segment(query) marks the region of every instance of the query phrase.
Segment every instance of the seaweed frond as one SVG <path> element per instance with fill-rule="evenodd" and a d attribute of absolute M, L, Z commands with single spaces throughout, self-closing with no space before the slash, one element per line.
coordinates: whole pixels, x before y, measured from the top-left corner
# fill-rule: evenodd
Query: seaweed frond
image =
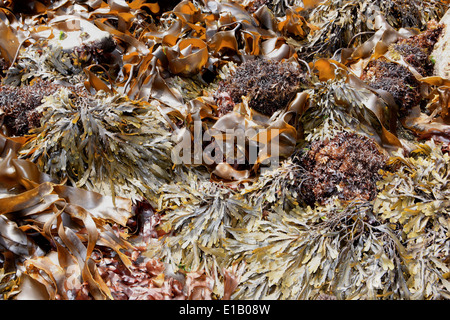
<path fill-rule="evenodd" d="M 410 277 L 407 283 L 413 299 L 433 299 L 450 298 L 450 288 L 447 276 L 449 271 L 448 262 L 450 250 L 449 243 L 449 236 L 450 190 L 448 182 L 450 169 L 450 158 L 448 154 L 443 154 L 440 147 L 432 140 L 420 145 L 408 156 L 398 153 L 390 159 L 389 163 L 394 172 L 384 171 L 384 177 L 379 183 L 380 192 L 374 203 L 374 211 L 384 219 L 394 225 L 402 233 L 408 253 L 411 257 L 407 266 Z"/>
<path fill-rule="evenodd" d="M 0 268 L 0 300 L 6 300 L 11 299 L 17 294 L 21 291 L 19 289 L 20 279 L 15 272 L 11 272 L 7 273 L 4 268 Z"/>
<path fill-rule="evenodd" d="M 171 232 L 171 236 L 165 238 L 161 252 L 162 258 L 176 266 L 182 264 L 192 270 L 206 269 L 211 270 L 214 264 L 222 263 L 230 258 L 224 250 L 224 243 L 229 237 L 228 228 L 243 227 L 255 224 L 259 219 L 261 211 L 257 208 L 250 206 L 245 199 L 236 192 L 218 183 L 203 181 L 199 181 L 191 185 L 183 185 L 179 184 L 165 187 L 165 197 L 169 197 L 171 188 L 174 196 L 186 193 L 190 196 L 190 200 L 166 209 L 161 222 L 161 228 L 166 232 Z"/>
<path fill-rule="evenodd" d="M 445 4 L 438 0 L 417 1 L 394 0 L 384 1 L 379 0 L 373 1 L 361 1 L 327 0 L 315 7 L 309 15 L 309 22 L 318 27 L 317 30 L 309 35 L 308 40 L 300 50 L 301 52 L 300 56 L 307 60 L 316 57 L 330 57 L 339 49 L 357 46 L 370 37 L 375 30 L 375 16 L 380 15 L 385 17 L 388 24 L 395 28 L 417 28 L 423 31 L 426 27 L 428 22 L 432 20 L 438 20 L 445 14 Z"/>
<path fill-rule="evenodd" d="M 387 226 L 379 222 L 373 215 L 370 203 L 362 202 L 343 207 L 339 204 L 333 203 L 313 209 L 308 208 L 284 213 L 280 208 L 269 213 L 266 219 L 261 221 L 258 230 L 230 230 L 233 236 L 228 242 L 228 250 L 238 259 L 245 261 L 247 268 L 241 278 L 241 284 L 233 296 L 234 299 L 319 299 L 324 294 L 340 299 L 367 299 L 399 297 L 404 299 L 409 293 L 400 285 L 406 282 L 402 261 L 407 258 L 403 247 L 398 240 L 398 235 Z"/>
<path fill-rule="evenodd" d="M 42 112 L 41 127 L 35 130 L 33 138 L 22 148 L 21 155 L 37 163 L 43 171 L 60 180 L 69 179 L 74 186 L 86 188 L 110 195 L 119 195 L 133 198 L 146 195 L 151 198 L 163 183 L 169 181 L 171 176 L 171 162 L 170 153 L 172 145 L 169 127 L 160 117 L 157 108 L 154 104 L 130 100 L 126 96 L 118 95 L 109 96 L 102 92 L 92 96 L 63 88 L 55 94 L 47 98 L 44 104 L 39 107 Z"/>
<path fill-rule="evenodd" d="M 379 145 L 395 145 L 398 141 L 395 136 L 395 132 L 391 133 L 387 128 L 391 129 L 392 120 L 397 119 L 392 105 L 388 105 L 366 86 L 360 83 L 351 83 L 349 76 L 343 69 L 338 68 L 334 71 L 336 75 L 334 79 L 329 79 L 325 81 L 316 81 L 311 89 L 307 90 L 310 98 L 308 108 L 301 118 L 306 141 L 333 139 L 337 133 L 344 131 L 355 131 L 366 135 L 375 139 Z"/>

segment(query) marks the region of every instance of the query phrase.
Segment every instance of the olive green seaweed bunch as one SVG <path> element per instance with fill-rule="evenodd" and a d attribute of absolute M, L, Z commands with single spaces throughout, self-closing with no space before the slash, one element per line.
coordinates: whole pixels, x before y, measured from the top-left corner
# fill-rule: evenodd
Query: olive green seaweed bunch
<path fill-rule="evenodd" d="M 299 183 L 298 179 L 301 171 L 302 170 L 298 164 L 294 163 L 292 157 L 291 157 L 281 162 L 279 167 L 273 170 L 267 171 L 261 174 L 258 180 L 254 183 L 249 185 L 241 191 L 241 193 L 253 207 L 257 207 L 263 210 L 279 206 L 286 211 L 294 210 L 298 205 L 298 187 Z"/>
<path fill-rule="evenodd" d="M 450 176 L 450 157 L 448 153 L 443 153 L 439 145 L 432 140 L 420 145 L 408 156 L 398 152 L 390 159 L 390 165 L 395 168 L 395 172 L 385 172 L 383 180 L 379 182 L 380 192 L 374 203 L 374 211 L 385 220 L 397 226 L 398 230 L 402 235 L 402 240 L 409 256 L 406 266 L 408 276 L 407 285 L 413 299 L 450 299 L 450 270 L 449 266 L 450 258 L 450 190 L 449 180 Z"/>
<path fill-rule="evenodd" d="M 260 7 L 263 4 L 267 5 L 267 6 L 277 17 L 281 17 L 285 16 L 287 10 L 291 7 L 304 7 L 304 3 L 303 0 L 254 0 L 253 3 L 259 4 Z"/>
<path fill-rule="evenodd" d="M 50 81 L 62 80 L 75 85 L 85 78 L 82 67 L 83 66 L 74 64 L 69 54 L 65 52 L 61 47 L 55 46 L 48 46 L 46 41 L 40 40 L 34 45 L 21 49 L 14 64 L 10 67 L 4 80 L 4 84 L 16 86 L 23 84 L 29 84 L 34 79 L 38 78 Z"/>
<path fill-rule="evenodd" d="M 159 114 L 157 102 L 150 103 L 139 101 L 134 101 L 123 95 L 108 95 L 102 91 L 93 96 L 83 92 L 77 92 L 64 88 L 48 98 L 38 109 L 44 114 L 41 119 L 41 127 L 36 129 L 32 137 L 21 150 L 21 155 L 36 163 L 40 169 L 61 181 L 66 178 L 76 187 L 81 187 L 107 195 L 135 198 L 143 196 L 152 201 L 161 185 L 170 181 L 172 164 L 170 154 L 172 146 L 171 133 L 168 126 Z"/>
<path fill-rule="evenodd" d="M 176 174 L 174 180 L 161 188 L 161 194 L 159 206 L 164 213 L 161 217 L 159 228 L 166 235 L 147 249 L 146 256 L 156 257 L 169 264 L 175 270 L 182 269 L 188 271 L 203 270 L 217 279 L 214 289 L 214 294 L 221 296 L 224 290 L 223 275 L 223 269 L 238 262 L 225 249 L 225 244 L 230 237 L 229 228 L 252 228 L 261 218 L 261 208 L 251 206 L 239 192 L 220 183 L 210 181 L 204 177 L 209 177 L 209 173 L 193 168 L 184 168 L 178 165 L 174 170 Z"/>
<path fill-rule="evenodd" d="M 313 207 L 296 205 L 291 200 L 291 206 L 285 208 L 269 197 L 264 208 L 265 216 L 250 228 L 228 228 L 229 238 L 225 243 L 225 251 L 236 260 L 245 262 L 246 270 L 241 277 L 241 283 L 233 295 L 233 299 L 320 299 L 325 296 L 343 299 L 450 299 L 449 266 L 450 248 L 449 244 L 450 210 L 448 179 L 450 172 L 450 156 L 442 153 L 439 145 L 431 141 L 419 146 L 408 157 L 399 152 L 390 157 L 389 170 L 381 171 L 382 179 L 378 184 L 379 193 L 374 201 L 356 201 L 344 202 L 336 200 Z M 264 185 L 260 192 L 274 196 L 282 184 L 288 185 L 295 175 L 296 168 L 287 163 L 261 180 Z M 261 193 L 248 189 L 251 198 Z"/>
<path fill-rule="evenodd" d="M 241 284 L 233 296 L 234 299 L 319 299 L 323 295 L 333 296 L 337 299 L 369 299 L 398 297 L 406 299 L 404 272 L 402 264 L 404 250 L 393 231 L 387 226 L 381 223 L 373 216 L 371 203 L 367 202 L 354 203 L 344 206 L 336 201 L 323 206 L 300 208 L 286 212 L 279 206 L 269 211 L 267 217 L 259 223 L 259 227 L 250 231 L 237 229 L 231 230 L 232 238 L 228 242 L 227 251 L 237 259 L 245 261 L 246 270 L 241 278 Z"/>

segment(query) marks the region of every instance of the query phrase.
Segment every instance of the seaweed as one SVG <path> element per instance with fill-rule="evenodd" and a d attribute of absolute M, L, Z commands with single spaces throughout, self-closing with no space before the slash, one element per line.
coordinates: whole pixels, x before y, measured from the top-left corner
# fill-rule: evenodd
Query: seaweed
<path fill-rule="evenodd" d="M 74 186 L 83 187 L 110 195 L 119 195 L 135 198 L 146 195 L 150 200 L 158 192 L 158 188 L 166 181 L 170 180 L 171 172 L 170 152 L 172 145 L 169 128 L 157 115 L 157 105 L 131 100 L 127 97 L 119 95 L 110 96 L 101 91 L 94 96 L 84 92 L 76 92 L 64 87 L 52 96 L 47 97 L 45 103 L 38 108 L 42 113 L 41 122 L 42 126 L 36 129 L 32 137 L 23 148 L 21 152 L 22 156 L 37 163 L 41 169 L 54 177 L 62 180 L 67 178 Z"/>
<path fill-rule="evenodd" d="M 246 10 L 250 13 L 254 13 L 261 7 L 265 5 L 267 5 L 271 4 L 271 1 L 269 0 L 254 0 L 256 1 L 251 1 L 249 5 L 246 6 Z"/>
<path fill-rule="evenodd" d="M 15 272 L 5 272 L 5 268 L 0 268 L 0 300 L 6 300 L 11 299 L 19 293 L 20 291 L 19 287 L 20 283 L 20 279 Z"/>
<path fill-rule="evenodd" d="M 273 299 L 320 299 L 325 295 L 333 296 L 337 299 L 373 299 L 408 298 L 408 292 L 403 285 L 408 277 L 402 274 L 406 270 L 401 265 L 405 255 L 402 245 L 398 243 L 398 235 L 373 215 L 371 205 L 365 202 L 344 206 L 331 204 L 324 207 L 297 209 L 286 212 L 277 207 L 269 212 L 267 218 L 259 223 L 258 228 L 236 229 L 231 230 L 233 237 L 228 243 L 227 249 L 238 259 L 245 259 L 246 269 L 241 278 L 241 284 L 233 295 L 233 299 L 259 299 L 263 297 Z"/>
<path fill-rule="evenodd" d="M 99 64 L 103 65 L 111 63 L 112 59 L 111 55 L 116 47 L 115 41 L 110 37 L 105 40 L 100 42 L 94 42 L 84 43 L 80 46 L 75 47 L 71 53 L 70 56 L 72 60 L 86 66 L 93 64 Z"/>
<path fill-rule="evenodd" d="M 300 49 L 301 57 L 306 60 L 323 57 L 331 57 L 339 50 L 346 48 L 356 47 L 364 42 L 372 34 L 376 31 L 376 17 L 380 15 L 384 17 L 389 25 L 396 29 L 403 28 L 417 28 L 421 30 L 426 29 L 428 22 L 434 19 L 438 20 L 445 14 L 445 5 L 440 1 L 433 0 L 429 1 L 420 1 L 416 0 L 410 1 L 400 0 L 378 1 L 340 1 L 329 0 L 321 3 L 312 10 L 309 14 L 309 22 L 317 26 L 317 30 L 310 34 L 308 41 L 304 47 Z"/>
<path fill-rule="evenodd" d="M 448 218 L 449 207 L 448 194 L 449 154 L 443 154 L 440 146 L 432 141 L 428 141 L 424 144 L 417 144 L 415 149 L 409 154 L 395 153 L 387 164 L 395 170 L 393 172 L 385 171 L 382 179 L 379 183 L 380 192 L 374 203 L 374 211 L 385 220 L 396 226 L 398 232 L 402 232 L 406 250 L 410 256 L 406 265 L 410 273 L 410 277 L 407 283 L 411 291 L 411 299 L 449 299 L 448 283 L 444 275 L 448 270 L 447 262 L 448 250 Z M 424 263 L 418 263 L 419 259 Z"/>
<path fill-rule="evenodd" d="M 422 98 L 420 92 L 420 86 L 419 82 L 411 72 L 406 67 L 382 58 L 370 61 L 366 68 L 363 71 L 361 78 L 373 87 L 377 89 L 382 89 L 392 94 L 396 103 L 399 107 L 399 112 L 400 118 L 404 116 L 415 106 L 421 102 Z"/>
<path fill-rule="evenodd" d="M 249 99 L 249 106 L 262 114 L 270 116 L 276 111 L 285 108 L 290 100 L 307 85 L 306 77 L 298 65 L 293 64 L 286 62 L 271 61 L 263 59 L 254 59 L 246 62 L 240 65 L 232 76 L 220 82 L 216 92 L 214 93 L 220 116 L 233 110 L 235 104 L 242 102 L 242 96 L 247 96 Z"/>
<path fill-rule="evenodd" d="M 18 276 L 24 273 L 45 287 L 50 299 L 69 299 L 69 289 L 80 288 L 82 283 L 86 281 L 88 293 L 96 299 L 111 298 L 110 291 L 103 281 L 98 277 L 98 269 L 90 258 L 95 246 L 102 245 L 114 250 L 125 265 L 129 265 L 129 260 L 120 250 L 129 249 L 133 246 L 123 237 L 115 234 L 111 226 L 113 224 L 124 225 L 131 214 L 131 200 L 117 197 L 114 204 L 110 197 L 65 185 L 40 172 L 34 163 L 24 160 L 18 159 L 17 154 L 24 140 L 7 138 L 2 135 L 0 139 L 0 160 L 2 169 L 0 173 L 0 229 L 2 233 L 0 240 L 0 246 L 3 259 L 2 268 L 8 273 L 13 272 Z M 10 285 L 17 282 L 17 278 L 8 276 Z M 16 289 L 14 286 L 3 295 L 13 294 Z M 52 261 L 50 257 L 52 252 L 56 258 Z"/>
<path fill-rule="evenodd" d="M 25 295 L 30 279 L 45 286 L 47 299 L 449 299 L 448 187 L 450 126 L 450 80 L 433 75 L 436 57 L 429 56 L 444 27 L 437 22 L 448 8 L 448 1 L 245 0 L 125 1 L 3 1 L 0 5 L 0 56 L 2 132 L 0 147 L 0 293 L 5 300 Z"/>
<path fill-rule="evenodd" d="M 64 52 L 61 47 L 55 47 L 51 48 L 47 45 L 47 41 L 41 40 L 33 46 L 21 49 L 15 62 L 8 70 L 2 81 L 5 85 L 20 86 L 23 84 L 28 85 L 34 80 L 39 79 L 52 82 L 62 80 L 74 85 L 80 83 L 80 76 L 83 76 L 81 65 L 75 64 L 68 53 Z"/>
<path fill-rule="evenodd" d="M 5 69 L 6 71 L 9 67 L 5 59 L 4 58 L 0 58 L 0 78 L 3 78 L 5 75 Z"/>
<path fill-rule="evenodd" d="M 448 82 L 446 78 L 432 76 L 431 71 L 427 70 L 433 62 L 430 53 L 434 46 L 439 35 L 442 31 L 443 26 L 431 21 L 428 29 L 420 33 L 405 31 L 401 32 L 397 31 L 382 21 L 382 26 L 373 37 L 363 44 L 343 55 L 343 62 L 348 65 L 354 72 L 371 84 L 372 88 L 382 88 L 375 91 L 387 103 L 394 106 L 392 110 L 396 109 L 401 123 L 398 131 L 410 140 L 415 140 L 410 136 L 413 134 L 420 138 L 427 139 L 433 138 L 444 143 L 448 143 L 448 125 L 446 101 L 448 93 Z M 403 145 L 408 149 L 413 146 L 407 147 L 408 141 Z M 397 45 L 400 51 L 394 50 Z"/>
<path fill-rule="evenodd" d="M 28 134 L 30 129 L 39 127 L 41 114 L 35 109 L 41 105 L 44 97 L 54 94 L 61 86 L 49 82 L 39 80 L 28 86 L 16 87 L 5 85 L 0 87 L 0 109 L 3 114 L 3 123 L 9 131 L 12 136 L 20 136 Z"/>
<path fill-rule="evenodd" d="M 401 143 L 396 135 L 396 122 L 397 116 L 396 105 L 380 97 L 378 92 L 357 78 L 344 66 L 333 60 L 318 60 L 315 64 L 314 72 L 317 72 L 318 79 L 313 81 L 313 87 L 305 91 L 309 97 L 308 105 L 300 119 L 306 141 L 332 139 L 338 132 L 349 129 L 372 136 L 380 146 L 388 150 L 400 146 Z"/>
<path fill-rule="evenodd" d="M 371 139 L 351 133 L 338 133 L 332 140 L 315 141 L 303 149 L 303 154 L 292 157 L 299 163 L 301 173 L 298 178 L 300 199 L 311 205 L 318 203 L 323 204 L 334 196 L 346 201 L 358 199 L 369 201 L 375 199 L 377 192 L 376 183 L 381 177 L 377 172 L 385 166 L 386 157 L 379 151 L 376 143 Z"/>

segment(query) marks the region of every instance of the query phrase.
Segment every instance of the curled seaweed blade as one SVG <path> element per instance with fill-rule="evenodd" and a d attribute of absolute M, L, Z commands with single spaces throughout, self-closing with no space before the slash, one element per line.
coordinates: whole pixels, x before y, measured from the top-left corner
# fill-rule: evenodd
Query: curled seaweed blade
<path fill-rule="evenodd" d="M 91 258 L 95 246 L 101 243 L 117 250 L 133 248 L 127 241 L 116 237 L 105 243 L 103 239 L 109 223 L 116 222 L 125 226 L 127 221 L 131 216 L 131 200 L 117 198 L 115 204 L 112 198 L 88 191 L 53 183 L 46 174 L 40 174 L 35 164 L 25 160 L 17 159 L 17 143 L 1 135 L 2 153 L 1 167 L 11 173 L 7 178 L 4 174 L 0 180 L 2 195 L 1 227 L 2 239 L 1 244 L 5 254 L 12 253 L 18 268 L 22 266 L 28 275 L 45 286 L 51 299 L 70 299 L 70 290 L 80 288 L 83 281 L 87 281 L 91 295 L 97 299 L 112 298 L 109 289 L 100 276 Z M 53 250 L 59 254 L 56 262 L 48 257 Z M 13 179 L 16 183 L 13 189 L 9 188 Z M 76 273 L 67 274 L 69 270 Z"/>

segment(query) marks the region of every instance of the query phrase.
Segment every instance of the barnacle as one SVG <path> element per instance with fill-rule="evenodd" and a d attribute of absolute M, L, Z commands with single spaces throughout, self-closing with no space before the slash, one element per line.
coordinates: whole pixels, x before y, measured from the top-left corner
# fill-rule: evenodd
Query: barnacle
<path fill-rule="evenodd" d="M 130 100 L 125 96 L 117 95 L 109 96 L 101 92 L 94 96 L 81 92 L 77 92 L 64 88 L 48 98 L 39 109 L 42 113 L 42 127 L 35 129 L 33 138 L 22 148 L 22 155 L 37 163 L 42 170 L 59 179 L 68 178 L 74 186 L 95 190 L 103 194 L 127 196 L 134 198 L 144 195 L 151 198 L 162 184 L 170 179 L 170 151 L 172 144 L 167 124 L 158 118 L 156 105 Z"/>

